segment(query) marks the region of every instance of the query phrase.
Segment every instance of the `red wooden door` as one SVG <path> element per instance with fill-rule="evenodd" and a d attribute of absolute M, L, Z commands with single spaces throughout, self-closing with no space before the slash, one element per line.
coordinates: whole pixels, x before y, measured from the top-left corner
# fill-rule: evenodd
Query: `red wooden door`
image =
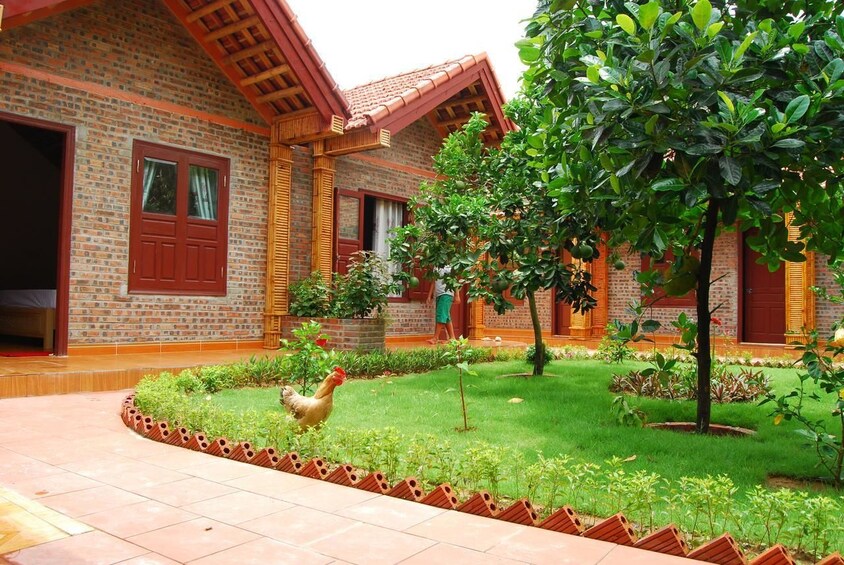
<path fill-rule="evenodd" d="M 364 204 L 363 195 L 358 192 L 338 189 L 335 201 L 335 228 L 334 232 L 336 239 L 334 272 L 341 274 L 346 274 L 349 261 L 352 254 L 363 249 L 363 232 Z"/>
<path fill-rule="evenodd" d="M 450 312 L 454 331 L 455 337 L 468 336 L 468 332 L 467 297 L 466 288 L 464 286 L 459 290 L 460 302 L 453 302 L 452 307 Z"/>
<path fill-rule="evenodd" d="M 769 271 L 767 265 L 761 265 L 755 262 L 761 255 L 743 244 L 743 306 L 742 311 L 743 341 L 754 343 L 785 343 L 785 276 L 783 267 L 774 272 Z"/>

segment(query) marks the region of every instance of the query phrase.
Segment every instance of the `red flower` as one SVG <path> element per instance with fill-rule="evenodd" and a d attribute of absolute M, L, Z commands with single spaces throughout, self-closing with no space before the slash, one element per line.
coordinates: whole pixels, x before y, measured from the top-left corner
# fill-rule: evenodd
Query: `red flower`
<path fill-rule="evenodd" d="M 327 338 L 320 338 L 316 340 L 315 341 L 316 345 L 320 347 L 325 347 L 328 341 Z"/>
<path fill-rule="evenodd" d="M 711 323 L 717 325 L 717 326 L 721 326 L 722 325 L 722 321 L 719 318 L 715 317 L 711 317 Z"/>

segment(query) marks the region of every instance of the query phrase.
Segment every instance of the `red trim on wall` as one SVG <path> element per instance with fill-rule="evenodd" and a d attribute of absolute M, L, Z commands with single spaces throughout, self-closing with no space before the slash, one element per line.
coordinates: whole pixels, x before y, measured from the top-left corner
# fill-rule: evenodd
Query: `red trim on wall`
<path fill-rule="evenodd" d="M 56 316 L 54 354 L 61 356 L 67 355 L 68 343 L 69 287 L 71 226 L 72 224 L 73 181 L 75 149 L 75 127 L 23 116 L 0 112 L 0 120 L 22 124 L 58 132 L 64 134 L 64 146 L 61 178 L 58 238 L 58 250 L 56 287 Z"/>
<path fill-rule="evenodd" d="M 182 116 L 197 118 L 212 123 L 258 134 L 266 137 L 270 137 L 270 129 L 265 127 L 198 110 L 164 101 L 152 99 L 144 96 L 97 84 L 61 76 L 48 72 L 13 63 L 0 61 L 0 72 L 4 72 L 46 82 L 60 86 L 72 88 L 88 93 L 148 107 Z"/>
<path fill-rule="evenodd" d="M 343 156 L 346 158 L 357 160 L 381 167 L 397 171 L 432 179 L 439 178 L 435 172 L 407 165 L 396 163 L 361 153 L 356 153 Z"/>
<path fill-rule="evenodd" d="M 741 229 L 740 225 L 737 225 L 737 235 L 736 239 L 737 253 L 737 302 L 736 343 L 744 342 L 744 318 L 743 314 L 744 304 L 744 246 L 745 234 Z"/>

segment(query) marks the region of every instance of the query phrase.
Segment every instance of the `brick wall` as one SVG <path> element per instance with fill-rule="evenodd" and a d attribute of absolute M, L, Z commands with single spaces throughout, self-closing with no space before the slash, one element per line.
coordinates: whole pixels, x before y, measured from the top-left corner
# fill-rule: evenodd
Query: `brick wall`
<path fill-rule="evenodd" d="M 496 328 L 505 329 L 532 329 L 532 325 L 528 303 L 526 300 L 515 303 L 516 307 L 503 315 L 498 315 L 490 304 L 484 304 L 484 321 L 487 333 L 492 337 Z M 541 291 L 536 294 L 536 302 L 541 326 L 544 331 L 553 331 L 552 323 L 553 296 L 551 291 Z"/>
<path fill-rule="evenodd" d="M 816 297 L 816 326 L 821 337 L 825 338 L 832 334 L 832 325 L 844 318 L 844 305 L 838 304 L 834 304 Z M 839 296 L 842 290 L 837 286 L 827 265 L 827 256 L 816 255 L 815 261 L 816 279 L 816 286 L 823 287 L 827 289 L 832 295 Z"/>
<path fill-rule="evenodd" d="M 70 272 L 69 345 L 171 341 L 261 339 L 266 262 L 266 225 L 268 170 L 268 139 L 261 135 L 221 125 L 5 72 L 0 75 L 0 111 L 76 126 Z M 0 59 L 70 78 L 87 81 L 251 123 L 260 123 L 260 118 L 160 1 L 128 0 L 121 2 L 101 2 L 0 34 Z M 231 158 L 229 226 L 228 295 L 222 298 L 127 294 L 131 158 L 133 140 L 144 140 Z"/>
<path fill-rule="evenodd" d="M 325 318 L 306 318 L 290 316 L 283 316 L 282 321 L 282 337 L 286 339 L 293 339 L 292 330 L 299 328 L 304 323 L 313 320 L 321 324 L 323 333 L 328 335 L 328 348 L 344 351 L 368 351 L 385 349 L 385 327 L 383 319 L 347 319 Z"/>

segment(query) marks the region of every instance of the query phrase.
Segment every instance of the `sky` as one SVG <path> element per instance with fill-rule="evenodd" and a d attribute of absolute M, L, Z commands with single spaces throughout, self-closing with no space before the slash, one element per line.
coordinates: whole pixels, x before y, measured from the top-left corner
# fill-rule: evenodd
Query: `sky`
<path fill-rule="evenodd" d="M 379 79 L 474 54 L 487 53 L 506 98 L 510 100 L 517 91 L 519 78 L 524 68 L 520 61 L 514 43 L 523 37 L 525 19 L 531 16 L 536 6 L 536 0 L 287 0 L 331 75 L 343 90 Z"/>

